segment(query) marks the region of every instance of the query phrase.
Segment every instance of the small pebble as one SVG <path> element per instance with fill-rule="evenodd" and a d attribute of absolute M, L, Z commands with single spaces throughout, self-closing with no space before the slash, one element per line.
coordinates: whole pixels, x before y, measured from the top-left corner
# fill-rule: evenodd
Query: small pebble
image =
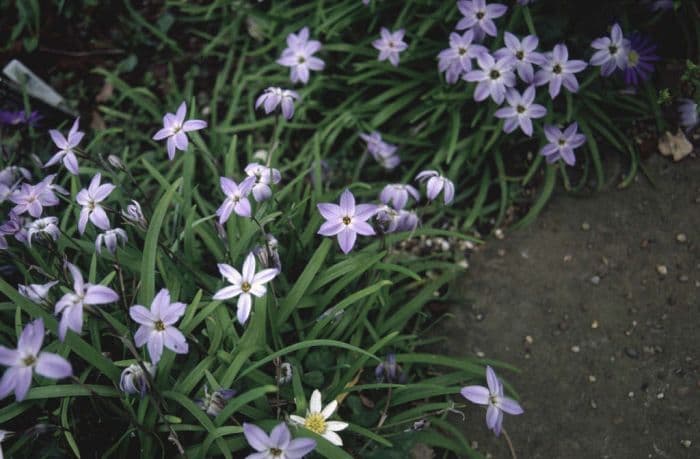
<path fill-rule="evenodd" d="M 590 404 L 591 408 L 596 409 L 597 407 L 597 402 L 596 404 L 595 400 L 591 400 Z"/>
<path fill-rule="evenodd" d="M 457 265 L 464 269 L 468 269 L 469 267 L 469 262 L 465 259 L 458 261 Z"/>
<path fill-rule="evenodd" d="M 589 223 L 587 222 L 583 222 L 581 226 L 581 229 L 584 231 L 589 231 L 591 227 Z"/>
<path fill-rule="evenodd" d="M 594 285 L 598 285 L 600 282 L 600 277 L 597 275 L 595 275 L 590 278 L 590 282 Z"/>
<path fill-rule="evenodd" d="M 494 231 L 494 235 L 497 239 L 501 240 L 504 239 L 504 233 L 502 229 L 499 228 Z"/>
<path fill-rule="evenodd" d="M 684 283 L 688 282 L 689 278 L 687 275 L 681 275 L 678 277 L 678 281 L 682 283 Z"/>
<path fill-rule="evenodd" d="M 588 378 L 589 382 L 592 383 L 596 382 L 597 378 L 593 375 L 589 375 Z"/>
<path fill-rule="evenodd" d="M 526 343 L 528 344 L 532 344 L 534 341 L 533 337 L 529 335 L 528 334 L 525 338 Z"/>
<path fill-rule="evenodd" d="M 563 261 L 566 262 L 570 262 L 572 259 L 573 258 L 572 255 L 568 254 L 567 254 L 563 257 Z"/>
<path fill-rule="evenodd" d="M 485 357 L 485 353 L 481 351 L 477 351 L 476 353 L 477 357 L 481 358 Z"/>
<path fill-rule="evenodd" d="M 499 249 L 498 252 L 497 252 L 500 257 L 502 257 L 506 255 L 506 250 L 504 249 Z"/>
<path fill-rule="evenodd" d="M 630 391 L 628 394 L 628 397 L 631 398 L 629 399 L 634 398 L 634 392 Z"/>
<path fill-rule="evenodd" d="M 599 326 L 599 324 L 597 320 L 593 320 L 593 322 L 591 324 L 591 328 L 593 329 L 597 329 Z"/>
<path fill-rule="evenodd" d="M 665 396 L 666 395 L 662 392 L 661 392 L 657 394 L 656 397 L 659 400 L 663 399 Z"/>
<path fill-rule="evenodd" d="M 624 350 L 625 354 L 629 357 L 635 359 L 639 358 L 639 354 L 637 350 L 633 348 L 625 347 Z"/>
<path fill-rule="evenodd" d="M 692 444 L 691 440 L 690 440 L 684 439 L 686 440 L 681 440 L 681 445 L 686 448 L 689 448 Z"/>
<path fill-rule="evenodd" d="M 656 268 L 657 273 L 663 276 L 667 275 L 668 273 L 668 269 L 666 265 L 657 265 Z"/>
<path fill-rule="evenodd" d="M 684 243 L 687 242 L 687 238 L 686 234 L 682 233 L 678 233 L 676 236 L 676 241 L 680 243 Z"/>
<path fill-rule="evenodd" d="M 579 353 L 580 351 L 580 346 L 576 345 L 575 345 L 571 347 L 571 351 L 575 353 Z"/>

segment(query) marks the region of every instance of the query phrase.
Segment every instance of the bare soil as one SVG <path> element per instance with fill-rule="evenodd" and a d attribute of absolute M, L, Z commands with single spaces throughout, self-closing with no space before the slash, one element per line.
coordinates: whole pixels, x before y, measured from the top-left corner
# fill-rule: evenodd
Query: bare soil
<path fill-rule="evenodd" d="M 614 186 L 586 198 L 574 197 L 558 190 L 541 216 L 527 229 L 505 233 L 503 240 L 492 239 L 472 256 L 462 295 L 467 304 L 451 311 L 457 318 L 446 323 L 446 352 L 502 360 L 523 370 L 518 374 L 502 370 L 498 373 L 516 387 L 526 414 L 506 417 L 504 425 L 520 458 L 700 458 L 700 170 L 700 160 L 690 157 L 677 164 L 653 156 L 645 165 L 655 186 L 643 176 L 627 189 L 618 191 Z M 476 406 L 469 408 L 463 426 L 482 454 L 496 458 L 510 458 L 506 442 L 486 429 L 483 410 Z"/>

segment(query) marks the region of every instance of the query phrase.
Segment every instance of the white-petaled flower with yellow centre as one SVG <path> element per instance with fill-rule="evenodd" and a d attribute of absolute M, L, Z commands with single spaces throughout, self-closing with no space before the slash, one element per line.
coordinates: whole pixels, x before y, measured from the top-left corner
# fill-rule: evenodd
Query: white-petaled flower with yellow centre
<path fill-rule="evenodd" d="M 332 443 L 338 446 L 343 446 L 342 438 L 336 432 L 344 430 L 348 427 L 347 423 L 339 421 L 330 421 L 328 420 L 333 414 L 337 408 L 338 404 L 335 399 L 323 407 L 321 394 L 319 390 L 313 390 L 309 404 L 309 408 L 305 417 L 301 417 L 296 415 L 290 415 L 290 421 L 320 435 Z"/>

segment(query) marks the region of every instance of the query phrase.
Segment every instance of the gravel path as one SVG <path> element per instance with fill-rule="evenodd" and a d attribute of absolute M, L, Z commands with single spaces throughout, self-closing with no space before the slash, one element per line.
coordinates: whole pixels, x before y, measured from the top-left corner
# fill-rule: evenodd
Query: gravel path
<path fill-rule="evenodd" d="M 522 231 L 506 232 L 504 239 L 491 241 L 472 256 L 463 292 L 464 305 L 453 310 L 457 320 L 447 321 L 447 353 L 481 355 L 511 363 L 523 371 L 519 374 L 499 372 L 517 387 L 526 413 L 519 417 L 506 417 L 505 424 L 520 458 L 700 458 L 700 160 L 691 157 L 676 165 L 656 156 L 646 163 L 656 189 L 643 177 L 626 190 L 609 189 L 585 199 L 558 193 L 535 223 Z M 497 458 L 510 458 L 504 439 L 496 439 L 485 429 L 483 409 L 469 408 L 464 426 L 482 453 Z"/>

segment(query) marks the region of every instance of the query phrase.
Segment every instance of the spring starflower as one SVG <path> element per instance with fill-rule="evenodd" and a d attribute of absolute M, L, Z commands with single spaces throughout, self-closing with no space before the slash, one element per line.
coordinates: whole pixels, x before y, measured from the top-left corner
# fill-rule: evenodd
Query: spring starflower
<path fill-rule="evenodd" d="M 44 166 L 45 167 L 51 166 L 62 160 L 67 170 L 74 175 L 78 175 L 79 169 L 77 158 L 75 154 L 75 150 L 78 146 L 84 136 L 83 132 L 79 131 L 79 118 L 76 118 L 68 134 L 67 138 L 57 130 L 50 130 L 49 133 L 55 145 L 59 148 L 58 152 L 54 154 Z"/>
<path fill-rule="evenodd" d="M 497 110 L 494 115 L 498 118 L 505 119 L 503 130 L 507 133 L 512 133 L 518 126 L 528 136 L 532 136 L 533 130 L 532 119 L 543 118 L 546 114 L 546 107 L 534 103 L 535 95 L 535 90 L 534 86 L 529 86 L 522 95 L 514 89 L 509 89 L 506 95 L 506 99 L 509 106 Z"/>
<path fill-rule="evenodd" d="M 562 132 L 557 126 L 548 125 L 544 127 L 544 132 L 547 139 L 550 143 L 544 146 L 540 152 L 545 158 L 548 163 L 553 163 L 560 159 L 570 166 L 574 165 L 576 161 L 574 150 L 585 143 L 586 137 L 582 134 L 577 133 L 578 127 L 577 123 L 573 123 Z"/>
<path fill-rule="evenodd" d="M 124 244 L 128 239 L 126 231 L 120 228 L 113 228 L 115 229 L 110 229 L 98 235 L 95 242 L 95 247 L 98 254 L 101 254 L 101 249 L 103 245 L 106 247 L 110 254 L 114 254 L 120 241 Z"/>
<path fill-rule="evenodd" d="M 382 27 L 380 31 L 380 39 L 374 40 L 372 43 L 373 47 L 379 51 L 378 61 L 388 60 L 394 66 L 398 66 L 400 58 L 399 53 L 400 53 L 407 49 L 408 45 L 403 40 L 405 33 L 405 29 L 400 29 L 391 33 L 387 28 Z"/>
<path fill-rule="evenodd" d="M 40 284 L 18 285 L 18 292 L 23 296 L 35 303 L 40 304 L 47 300 L 49 291 L 52 287 L 58 283 L 58 281 L 52 281 L 45 284 Z"/>
<path fill-rule="evenodd" d="M 498 50 L 493 55 L 498 59 L 505 57 L 511 58 L 515 64 L 518 75 L 525 83 L 530 84 L 534 81 L 534 73 L 533 64 L 541 63 L 545 61 L 544 55 L 536 51 L 539 42 L 537 37 L 533 35 L 529 35 L 520 40 L 513 34 L 506 31 L 504 34 L 505 47 Z"/>
<path fill-rule="evenodd" d="M 186 151 L 188 147 L 188 139 L 186 132 L 194 131 L 203 129 L 207 127 L 206 121 L 196 119 L 184 121 L 187 113 L 187 103 L 183 101 L 178 108 L 175 114 L 171 113 L 166 113 L 163 118 L 163 123 L 164 127 L 157 132 L 152 138 L 157 141 L 167 139 L 167 151 L 169 160 L 173 160 L 177 150 Z"/>
<path fill-rule="evenodd" d="M 293 116 L 295 111 L 295 100 L 300 99 L 299 95 L 296 91 L 284 89 L 277 87 L 269 87 L 257 98 L 255 105 L 256 110 L 262 106 L 266 114 L 270 114 L 280 105 L 283 116 L 289 121 Z"/>
<path fill-rule="evenodd" d="M 220 177 L 220 186 L 226 197 L 221 206 L 217 209 L 216 213 L 219 217 L 219 223 L 223 225 L 229 218 L 233 211 L 240 216 L 249 218 L 252 214 L 252 210 L 248 196 L 252 190 L 256 182 L 256 177 L 248 177 L 239 184 L 228 178 L 224 177 Z"/>
<path fill-rule="evenodd" d="M 524 411 L 518 402 L 510 398 L 504 396 L 503 384 L 500 381 L 491 367 L 487 366 L 486 373 L 487 387 L 475 385 L 463 387 L 460 392 L 465 398 L 473 403 L 487 406 L 486 421 L 488 428 L 494 431 L 497 437 L 502 429 L 503 417 L 503 413 L 514 415 L 521 415 Z"/>
<path fill-rule="evenodd" d="M 607 76 L 613 73 L 617 69 L 625 69 L 630 48 L 630 41 L 623 36 L 622 30 L 618 23 L 612 26 L 610 37 L 602 37 L 594 40 L 590 45 L 597 50 L 592 57 L 590 61 L 591 65 L 601 66 L 601 76 Z"/>
<path fill-rule="evenodd" d="M 59 201 L 52 189 L 46 181 L 43 181 L 34 185 L 26 183 L 22 183 L 19 189 L 14 190 L 9 197 L 10 201 L 16 204 L 12 211 L 18 215 L 20 215 L 26 212 L 34 218 L 40 217 L 43 212 L 44 207 L 59 205 Z"/>
<path fill-rule="evenodd" d="M 320 203 L 316 205 L 321 215 L 327 220 L 321 226 L 317 234 L 325 236 L 337 236 L 340 247 L 343 252 L 347 254 L 352 250 L 356 241 L 357 234 L 368 236 L 374 235 L 375 231 L 367 221 L 377 212 L 377 206 L 370 204 L 360 204 L 356 206 L 354 196 L 347 188 L 342 194 L 340 198 L 340 205 L 329 203 Z"/>
<path fill-rule="evenodd" d="M 383 189 L 379 196 L 380 201 L 385 204 L 391 204 L 397 210 L 403 209 L 406 205 L 410 195 L 417 203 L 420 199 L 420 192 L 414 187 L 407 184 L 388 184 Z"/>
<path fill-rule="evenodd" d="M 457 2 L 458 9 L 464 17 L 457 23 L 456 29 L 459 30 L 469 29 L 474 31 L 474 40 L 481 41 L 487 35 L 494 37 L 497 35 L 497 29 L 493 20 L 502 16 L 507 12 L 507 6 L 502 4 L 486 4 L 486 0 L 461 0 Z"/>
<path fill-rule="evenodd" d="M 450 47 L 442 51 L 438 55 L 438 67 L 440 72 L 444 72 L 447 84 L 454 84 L 466 73 L 472 70 L 472 59 L 483 53 L 489 52 L 484 46 L 472 43 L 474 38 L 474 31 L 468 30 L 461 35 L 454 32 L 450 33 L 449 41 Z"/>
<path fill-rule="evenodd" d="M 438 196 L 440 192 L 444 190 L 444 196 L 443 196 L 445 205 L 449 205 L 454 199 L 455 189 L 453 182 L 436 171 L 434 170 L 424 170 L 417 175 L 415 179 L 421 182 L 426 181 L 426 193 L 428 200 L 432 201 Z"/>
<path fill-rule="evenodd" d="M 39 236 L 39 238 L 48 238 L 56 242 L 60 234 L 60 230 L 58 226 L 58 218 L 53 216 L 51 217 L 46 217 L 38 219 L 28 224 L 26 228 L 27 233 L 26 238 L 27 245 L 31 248 L 32 240 Z"/>
<path fill-rule="evenodd" d="M 294 423 L 304 427 L 320 435 L 332 443 L 338 446 L 343 446 L 342 438 L 336 432 L 341 431 L 347 428 L 348 424 L 344 422 L 328 420 L 337 409 L 338 403 L 335 399 L 323 407 L 321 394 L 319 390 L 314 390 L 310 399 L 306 416 L 302 417 L 295 415 L 290 415 L 290 420 Z"/>
<path fill-rule="evenodd" d="M 321 49 L 321 43 L 316 40 L 309 40 L 309 28 L 305 27 L 300 30 L 298 34 L 290 33 L 287 37 L 287 48 L 283 50 L 282 54 L 276 63 L 290 68 L 290 78 L 293 83 L 300 82 L 304 84 L 308 82 L 311 70 L 316 71 L 320 71 L 324 69 L 325 65 L 324 61 L 313 55 Z"/>
<path fill-rule="evenodd" d="M 84 234 L 88 220 L 92 222 L 97 227 L 103 230 L 110 229 L 110 224 L 107 215 L 100 203 L 106 199 L 116 187 L 110 183 L 100 184 L 101 180 L 101 174 L 97 173 L 92 179 L 88 188 L 80 191 L 76 196 L 76 200 L 82 207 L 78 223 L 78 229 L 80 234 Z"/>
<path fill-rule="evenodd" d="M 174 325 L 185 312 L 186 304 L 179 302 L 171 303 L 170 292 L 166 289 L 161 289 L 154 298 L 149 309 L 141 305 L 134 305 L 129 310 L 130 317 L 140 325 L 134 336 L 134 341 L 137 347 L 147 346 L 150 357 L 154 365 L 158 363 L 162 355 L 164 346 L 178 354 L 186 354 L 188 350 L 188 344 L 182 332 L 178 329 Z"/>
<path fill-rule="evenodd" d="M 70 263 L 65 263 L 73 279 L 74 292 L 64 294 L 62 298 L 55 304 L 55 314 L 62 314 L 59 324 L 58 331 L 59 340 L 64 341 L 68 329 L 72 330 L 77 333 L 81 333 L 83 320 L 83 309 L 84 305 L 101 305 L 116 302 L 119 297 L 115 291 L 106 286 L 84 283 L 82 275 L 79 269 L 74 265 Z"/>
<path fill-rule="evenodd" d="M 569 60 L 568 50 L 565 44 L 557 44 L 554 48 L 553 52 L 544 54 L 544 62 L 538 63 L 543 68 L 536 72 L 534 82 L 537 86 L 548 84 L 550 97 L 553 99 L 559 94 L 562 85 L 569 91 L 574 93 L 578 91 L 579 84 L 575 74 L 585 69 L 587 65 L 583 60 Z"/>
<path fill-rule="evenodd" d="M 272 191 L 269 185 L 278 184 L 281 180 L 281 174 L 279 170 L 274 168 L 268 167 L 255 162 L 247 165 L 245 171 L 248 176 L 255 178 L 255 183 L 252 189 L 252 193 L 254 198 L 258 203 L 269 199 L 272 197 Z"/>
<path fill-rule="evenodd" d="M 248 444 L 257 452 L 247 456 L 246 459 L 301 459 L 315 449 L 316 445 L 315 440 L 308 438 L 302 438 L 292 439 L 290 431 L 284 422 L 274 427 L 269 436 L 260 428 L 252 424 L 248 423 L 243 423 L 243 432 Z"/>
<path fill-rule="evenodd" d="M 42 319 L 37 319 L 25 326 L 18 340 L 17 349 L 10 349 L 0 345 L 0 364 L 9 367 L 5 372 L 0 380 L 0 400 L 5 398 L 14 390 L 16 401 L 22 401 L 25 397 L 31 384 L 33 372 L 50 379 L 61 379 L 69 377 L 73 374 L 71 364 L 60 355 L 48 352 L 41 352 L 45 331 Z"/>
<path fill-rule="evenodd" d="M 255 254 L 251 251 L 247 256 L 244 262 L 241 273 L 231 266 L 227 264 L 221 263 L 217 265 L 220 273 L 231 285 L 223 288 L 216 292 L 212 299 L 217 300 L 223 300 L 238 297 L 237 306 L 237 318 L 240 324 L 244 324 L 249 318 L 252 306 L 252 296 L 261 297 L 266 294 L 266 289 L 265 284 L 271 281 L 280 272 L 276 269 L 268 268 L 256 273 L 256 267 Z"/>
<path fill-rule="evenodd" d="M 489 53 L 483 53 L 477 56 L 477 62 L 480 66 L 480 70 L 473 70 L 465 74 L 463 78 L 467 81 L 478 83 L 474 92 L 474 100 L 478 102 L 482 101 L 491 96 L 494 102 L 500 105 L 505 98 L 506 88 L 515 86 L 516 80 L 513 70 L 513 61 L 506 57 L 496 60 Z"/>

